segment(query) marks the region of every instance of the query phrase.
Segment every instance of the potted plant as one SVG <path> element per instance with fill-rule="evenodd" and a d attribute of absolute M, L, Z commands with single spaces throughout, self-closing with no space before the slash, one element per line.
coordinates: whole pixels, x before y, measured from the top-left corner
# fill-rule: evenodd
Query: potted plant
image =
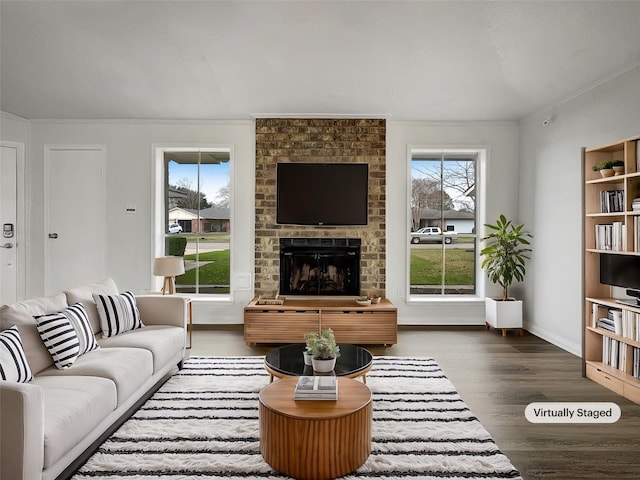
<path fill-rule="evenodd" d="M 305 365 L 312 366 L 312 354 L 311 352 L 313 347 L 319 338 L 319 334 L 316 332 L 310 332 L 304 335 L 304 337 L 306 346 L 303 352 L 304 361 Z"/>
<path fill-rule="evenodd" d="M 530 244 L 527 238 L 533 237 L 530 233 L 524 230 L 524 225 L 516 226 L 502 214 L 494 224 L 484 224 L 492 232 L 481 239 L 487 243 L 479 254 L 483 259 L 481 265 L 492 282 L 501 286 L 504 292 L 501 299 L 487 298 L 485 302 L 486 323 L 496 328 L 503 329 L 503 334 L 510 328 L 522 328 L 522 301 L 509 297 L 509 288 L 514 281 L 523 281 L 525 276 L 525 263 L 529 258 Z"/>
<path fill-rule="evenodd" d="M 312 356 L 312 362 L 313 370 L 317 372 L 331 372 L 335 367 L 336 360 L 340 355 L 340 351 L 339 347 L 336 343 L 334 334 L 331 328 L 327 328 L 322 330 L 319 335 L 314 332 L 305 335 L 305 339 L 310 338 L 307 344 Z"/>
<path fill-rule="evenodd" d="M 599 171 L 602 177 L 609 177 L 614 175 L 613 162 L 612 161 L 602 160 L 592 167 L 593 171 Z"/>
<path fill-rule="evenodd" d="M 614 175 L 620 175 L 624 173 L 625 165 L 624 166 L 624 161 L 620 160 L 617 160 L 612 162 L 611 166 L 614 171 Z"/>

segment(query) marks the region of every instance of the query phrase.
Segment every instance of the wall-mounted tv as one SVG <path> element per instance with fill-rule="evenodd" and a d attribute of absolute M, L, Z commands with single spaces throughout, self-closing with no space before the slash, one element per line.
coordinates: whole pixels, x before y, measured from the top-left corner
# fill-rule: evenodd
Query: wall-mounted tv
<path fill-rule="evenodd" d="M 631 290 L 635 290 L 640 291 L 640 257 L 631 255 L 600 254 L 600 283 L 625 288 Z"/>
<path fill-rule="evenodd" d="M 368 224 L 368 164 L 364 163 L 277 163 L 277 182 L 276 186 L 277 196 L 276 223 L 281 224 L 327 226 L 359 226 Z"/>

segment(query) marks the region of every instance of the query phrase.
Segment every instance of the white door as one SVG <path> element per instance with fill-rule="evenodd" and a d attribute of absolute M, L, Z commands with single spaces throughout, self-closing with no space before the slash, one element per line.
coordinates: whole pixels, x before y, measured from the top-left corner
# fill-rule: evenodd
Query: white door
<path fill-rule="evenodd" d="M 24 145 L 3 142 L 0 148 L 0 299 L 0 305 L 16 302 L 24 297 L 25 253 L 24 255 L 23 228 L 24 219 L 22 206 L 23 190 L 22 192 L 23 178 Z"/>
<path fill-rule="evenodd" d="M 45 151 L 45 206 L 45 290 L 48 295 L 59 291 L 103 279 L 106 271 L 106 215 L 104 169 L 105 155 L 104 146 L 46 146 Z"/>

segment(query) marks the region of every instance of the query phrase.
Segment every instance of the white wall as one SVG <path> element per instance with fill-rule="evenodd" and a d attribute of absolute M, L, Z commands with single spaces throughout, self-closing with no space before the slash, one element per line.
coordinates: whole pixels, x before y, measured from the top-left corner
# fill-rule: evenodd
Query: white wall
<path fill-rule="evenodd" d="M 30 124 L 29 120 L 13 115 L 4 112 L 0 112 L 0 139 L 6 141 L 11 141 L 28 145 L 29 140 Z"/>
<path fill-rule="evenodd" d="M 520 123 L 520 218 L 534 234 L 532 259 L 527 270 L 527 280 L 525 286 L 525 314 L 527 330 L 577 355 L 581 355 L 582 321 L 582 274 L 581 229 L 582 201 L 581 156 L 582 148 L 610 143 L 640 134 L 640 66 L 557 105 L 523 119 Z M 542 122 L 551 118 L 551 123 L 545 127 Z"/>
<path fill-rule="evenodd" d="M 409 230 L 408 193 L 408 156 L 407 145 L 426 147 L 480 147 L 488 150 L 484 176 L 485 184 L 480 186 L 479 197 L 484 194 L 486 219 L 493 222 L 501 212 L 513 219 L 518 214 L 518 126 L 516 122 L 439 123 L 433 122 L 390 122 L 387 127 L 387 296 L 398 308 L 399 324 L 484 324 L 484 299 L 463 302 L 454 298 L 407 303 L 406 298 L 409 243 L 406 236 Z M 501 293 L 491 285 L 487 285 L 487 294 L 493 296 Z M 486 221 L 480 217 L 478 234 L 482 235 L 481 225 Z M 485 283 L 485 276 L 480 274 L 479 283 Z"/>
<path fill-rule="evenodd" d="M 234 192 L 234 271 L 236 275 L 250 274 L 253 279 L 254 239 L 253 233 L 254 201 L 255 130 L 253 121 L 218 122 L 33 121 L 31 125 L 29 182 L 32 188 L 27 205 L 31 213 L 30 224 L 31 277 L 29 297 L 41 295 L 44 288 L 42 272 L 45 239 L 43 209 L 43 151 L 46 144 L 80 144 L 105 145 L 107 154 L 106 188 L 107 194 L 107 271 L 117 282 L 120 288 L 138 291 L 152 288 L 151 259 L 153 216 L 152 193 L 152 145 L 214 143 L 233 144 L 235 149 Z M 486 203 L 487 218 L 493 219 L 502 212 L 513 218 L 518 213 L 518 192 L 516 179 L 518 175 L 518 127 L 516 122 L 456 123 L 395 122 L 390 121 L 387 132 L 387 295 L 399 310 L 399 322 L 405 324 L 484 324 L 483 300 L 463 303 L 450 300 L 426 302 L 408 305 L 406 301 L 408 240 L 407 179 L 407 145 L 435 147 L 471 146 L 487 148 L 486 179 L 491 188 L 487 188 Z M 236 290 L 232 304 L 195 304 L 194 316 L 195 323 L 242 323 L 243 306 L 252 298 L 252 290 Z M 135 203 L 138 212 L 134 215 L 124 215 L 125 207 Z"/>
<path fill-rule="evenodd" d="M 207 122 L 135 122 L 113 121 L 102 122 L 88 121 L 34 121 L 31 125 L 31 173 L 30 178 L 32 189 L 29 201 L 31 213 L 32 296 L 41 295 L 43 290 L 42 271 L 45 236 L 43 210 L 43 158 L 44 146 L 48 144 L 63 144 L 76 145 L 89 144 L 106 146 L 107 246 L 107 274 L 115 279 L 121 290 L 131 289 L 136 292 L 154 289 L 152 273 L 153 203 L 152 197 L 153 175 L 153 144 L 233 144 L 235 156 L 233 160 L 234 218 L 233 270 L 236 275 L 249 274 L 253 277 L 253 207 L 254 203 L 253 186 L 255 156 L 254 135 L 255 129 L 253 121 Z M 194 307 L 194 320 L 203 323 L 242 323 L 242 308 L 252 298 L 252 290 L 235 290 L 233 303 L 197 303 Z M 127 205 L 136 205 L 136 215 L 124 214 Z"/>

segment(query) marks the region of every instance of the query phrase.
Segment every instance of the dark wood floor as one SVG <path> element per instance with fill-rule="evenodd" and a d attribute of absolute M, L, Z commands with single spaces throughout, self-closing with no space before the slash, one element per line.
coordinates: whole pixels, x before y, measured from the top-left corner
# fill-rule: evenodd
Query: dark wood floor
<path fill-rule="evenodd" d="M 388 348 L 368 347 L 374 355 L 419 356 L 433 356 L 471 409 L 526 480 L 543 479 L 573 480 L 582 479 L 640 479 L 640 407 L 583 377 L 581 359 L 532 335 L 519 336 L 512 334 L 502 337 L 499 332 L 478 327 L 399 327 L 398 344 Z M 615 424 L 531 424 L 525 419 L 524 410 L 530 402 L 615 402 L 621 407 L 622 418 Z M 191 355 L 263 355 L 273 346 L 248 346 L 243 341 L 241 325 L 228 326 L 199 326 L 194 333 Z"/>

